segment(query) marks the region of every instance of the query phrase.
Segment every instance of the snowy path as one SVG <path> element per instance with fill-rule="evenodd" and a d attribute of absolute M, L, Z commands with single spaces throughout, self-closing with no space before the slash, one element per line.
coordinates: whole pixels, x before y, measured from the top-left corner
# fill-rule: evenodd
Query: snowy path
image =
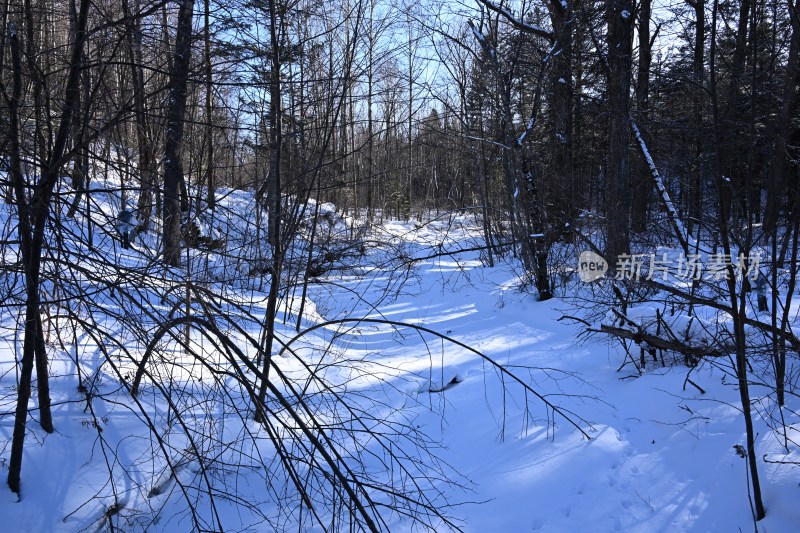
<path fill-rule="evenodd" d="M 454 337 L 505 364 L 548 368 L 538 371 L 519 368 L 520 375 L 533 377 L 539 391 L 591 422 L 589 442 L 563 420 L 556 419 L 557 430 L 553 436 L 545 408 L 529 397 L 529 417 L 525 416 L 520 390 L 509 385 L 509 394 L 503 395 L 498 386 L 499 378 L 471 354 L 435 340 L 431 347 L 412 334 L 399 341 L 396 336 L 365 340 L 364 350 L 382 349 L 385 356 L 399 359 L 425 386 L 427 377 L 435 387 L 457 376 L 465 380 L 442 394 L 419 393 L 416 398 L 433 409 L 420 414 L 431 434 L 441 434 L 446 460 L 474 483 L 475 493 L 456 493 L 453 498 L 484 503 L 457 508 L 467 531 L 733 531 L 754 529 L 747 494 L 745 462 L 732 447 L 744 442 L 743 422 L 737 409 L 738 393 L 721 371 L 702 366 L 694 371 L 691 378 L 707 391 L 704 396 L 690 386 L 683 388 L 687 367 L 650 368 L 644 376 L 629 380 L 630 370 L 617 371 L 622 356 L 600 337 L 583 344 L 576 339 L 579 327 L 557 321 L 568 309 L 562 301 L 536 302 L 534 297 L 514 290 L 515 276 L 507 267 L 483 268 L 479 262 L 431 261 L 419 265 L 417 286 L 380 311 L 388 319 L 417 323 Z M 761 531 L 796 531 L 800 524 L 800 508 L 796 507 L 800 470 L 762 463 L 762 484 L 769 516 L 758 524 Z M 762 420 L 758 422 L 760 454 L 785 454 Z M 355 317 L 367 309 L 357 309 L 350 314 Z"/>
<path fill-rule="evenodd" d="M 629 367 L 618 372 L 622 355 L 600 337 L 579 341 L 580 327 L 557 319 L 569 311 L 565 301 L 537 302 L 534 296 L 516 290 L 517 276 L 506 263 L 487 269 L 475 253 L 419 261 L 402 282 L 385 271 L 343 278 L 310 288 L 313 312 L 305 317 L 306 326 L 341 317 L 377 317 L 425 326 L 471 346 L 517 373 L 550 401 L 584 420 L 580 425 L 592 436 L 590 441 L 533 397 L 466 349 L 414 331 L 373 324 L 353 324 L 317 330 L 296 347 L 312 355 L 336 333 L 338 354 L 353 361 L 370 360 L 394 370 L 385 381 L 362 378 L 347 385 L 354 390 L 379 390 L 388 414 L 403 413 L 443 447 L 437 452 L 468 491 L 441 486 L 455 506 L 451 512 L 469 532 L 752 531 L 744 460 L 735 454 L 733 446 L 744 442 L 743 423 L 737 409 L 738 394 L 723 371 L 704 365 L 692 372 L 692 379 L 707 391 L 704 395 L 691 387 L 683 389 L 687 367 L 650 368 L 643 377 L 632 377 Z M 56 435 L 45 436 L 31 423 L 33 435 L 25 456 L 23 501 L 19 504 L 3 483 L 0 489 L 0 512 L 16 530 L 47 531 L 103 530 L 102 518 L 112 499 L 91 499 L 109 480 L 98 440 L 73 378 L 58 380 L 53 396 L 65 403 L 56 403 Z M 162 513 L 165 522 L 149 523 L 148 510 L 180 505 L 180 497 L 144 499 L 130 487 L 148 487 L 158 478 L 160 469 L 140 460 L 154 445 L 141 435 L 140 420 L 122 405 L 96 400 L 96 414 L 104 423 L 103 437 L 115 445 L 119 463 L 112 464 L 120 493 L 131 495 L 132 522 L 141 530 L 176 531 L 190 524 L 174 520 L 176 506 Z M 799 525 L 800 468 L 761 463 L 762 483 L 767 513 L 758 530 L 776 533 L 796 531 Z M 392 229 L 406 240 L 412 257 L 424 257 L 440 239 L 435 231 L 398 225 Z M 787 455 L 762 419 L 757 417 L 758 455 L 797 462 L 797 454 Z M 70 360 L 52 361 L 62 375 L 73 375 Z M 100 354 L 85 353 L 83 364 L 90 369 L 100 364 Z M 5 347 L 1 353 L 5 370 L 13 369 L 13 352 Z M 1 381 L 8 398 L 12 398 L 12 370 Z M 118 384 L 106 377 L 106 385 L 119 388 L 119 402 L 130 401 Z M 471 244 L 454 233 L 450 243 L 467 249 Z M 391 524 L 392 531 L 408 531 L 409 524 L 400 520 Z M 10 438 L 10 417 L 0 427 L 4 439 Z M 298 371 L 291 359 L 283 360 L 287 371 Z M 388 285 L 398 294 L 387 298 L 383 288 Z M 258 295 L 242 294 L 243 299 L 258 303 Z M 280 333 L 288 339 L 294 331 L 287 325 Z M 252 530 L 269 531 L 265 523 Z"/>

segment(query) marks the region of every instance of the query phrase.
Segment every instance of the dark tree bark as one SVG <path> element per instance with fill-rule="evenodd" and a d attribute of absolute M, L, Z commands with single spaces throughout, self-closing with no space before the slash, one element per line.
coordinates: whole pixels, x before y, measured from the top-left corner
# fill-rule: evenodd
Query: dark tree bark
<path fill-rule="evenodd" d="M 693 233 L 694 224 L 700 224 L 703 193 L 702 187 L 703 171 L 700 161 L 703 150 L 703 112 L 704 90 L 704 77 L 705 67 L 704 63 L 705 29 L 705 0 L 686 0 L 695 11 L 695 34 L 693 56 L 692 83 L 692 109 L 693 121 L 692 126 L 693 161 L 691 170 L 689 192 L 689 218 L 687 226 L 689 234 Z"/>
<path fill-rule="evenodd" d="M 631 171 L 629 149 L 630 86 L 632 71 L 632 51 L 634 16 L 634 9 L 632 0 L 606 0 L 606 8 L 608 59 L 609 72 L 608 82 L 609 130 L 607 160 L 605 178 L 606 222 L 606 259 L 615 265 L 617 256 L 628 254 L 630 247 L 631 203 Z"/>
<path fill-rule="evenodd" d="M 9 67 L 6 63 L 6 51 L 10 32 L 16 32 L 16 29 L 9 26 L 9 0 L 3 0 L 2 9 L 2 21 L 0 21 L 0 73 Z M 2 131 L 0 139 L 0 155 L 6 154 L 10 144 L 10 132 Z M 14 195 L 13 184 L 9 184 L 3 187 L 3 198 L 6 204 L 11 204 L 14 202 Z"/>
<path fill-rule="evenodd" d="M 282 263 L 281 218 L 281 157 L 283 136 L 282 136 L 281 73 L 279 20 L 275 3 L 276 0 L 268 0 L 270 27 L 271 63 L 270 66 L 270 111 L 269 124 L 270 170 L 267 181 L 268 229 L 268 240 L 271 250 L 271 279 L 264 327 L 265 337 L 262 372 L 263 376 L 259 389 L 256 416 L 257 421 L 264 421 L 266 416 L 259 406 L 264 402 L 268 388 L 274 338 L 274 328 L 281 277 Z"/>
<path fill-rule="evenodd" d="M 410 219 L 413 206 L 413 195 L 414 157 L 413 150 L 414 146 L 413 141 L 413 126 L 414 82 L 414 58 L 415 49 L 412 42 L 412 34 L 411 15 L 409 11 L 407 15 L 408 39 L 407 43 L 408 49 L 408 98 L 407 102 L 408 106 L 407 141 L 406 178 L 407 184 L 406 198 L 407 206 L 404 210 L 406 219 Z"/>
<path fill-rule="evenodd" d="M 639 22 L 638 33 L 639 60 L 637 72 L 636 89 L 636 106 L 639 126 L 643 129 L 647 127 L 649 115 L 649 102 L 650 70 L 652 58 L 652 44 L 650 28 L 651 8 L 651 0 L 640 0 L 638 18 Z M 632 229 L 638 233 L 646 229 L 649 192 L 651 188 L 649 184 L 647 164 L 639 157 L 636 161 L 636 172 L 632 179 L 632 211 L 631 215 Z"/>
<path fill-rule="evenodd" d="M 790 161 L 792 157 L 788 150 L 792 118 L 797 102 L 797 82 L 800 59 L 800 0 L 795 0 L 794 4 L 789 3 L 790 18 L 792 31 L 784 79 L 782 102 L 775 129 L 774 164 L 768 189 L 767 203 L 765 213 L 765 233 L 771 237 L 773 245 L 773 282 L 777 281 L 778 224 L 781 208 L 785 206 L 789 223 L 784 230 L 788 233 L 793 232 L 789 287 L 787 300 L 792 298 L 797 274 L 798 237 L 797 232 L 800 227 L 800 197 L 797 171 L 790 172 Z M 775 339 L 774 355 L 777 402 L 782 406 L 785 401 L 786 351 L 782 341 Z M 789 300 L 785 303 L 781 323 L 784 328 L 789 325 Z M 777 291 L 773 291 L 773 318 L 777 310 L 776 299 Z"/>
<path fill-rule="evenodd" d="M 553 161 L 552 171 L 560 189 L 557 193 L 558 208 L 565 213 L 567 218 L 565 222 L 574 223 L 581 205 L 575 181 L 573 162 L 573 74 L 572 70 L 573 52 L 574 9 L 579 0 L 566 1 L 568 2 L 552 1 L 548 4 L 555 39 L 552 53 L 550 77 L 551 93 L 550 103 L 551 125 L 551 145 Z"/>
<path fill-rule="evenodd" d="M 29 201 L 27 187 L 22 170 L 19 119 L 19 106 L 22 95 L 21 62 L 17 33 L 11 36 L 11 48 L 13 67 L 13 95 L 10 103 L 11 155 L 12 179 L 14 186 L 19 218 L 20 249 L 24 264 L 26 292 L 25 329 L 16 409 L 9 464 L 8 485 L 13 492 L 20 493 L 22 459 L 27 425 L 27 407 L 31 391 L 31 379 L 34 363 L 37 369 L 37 378 L 40 422 L 44 431 L 53 432 L 53 427 L 50 404 L 46 354 L 42 333 L 40 309 L 41 303 L 41 290 L 40 279 L 45 233 L 52 206 L 53 192 L 64 165 L 67 144 L 79 104 L 81 61 L 86 33 L 90 0 L 81 0 L 72 45 L 62 110 L 57 132 L 48 158 L 43 166 L 41 178 L 34 188 Z M 32 25 L 32 17 L 28 9 L 25 22 L 28 26 Z M 26 35 L 30 37 L 33 33 L 29 27 Z"/>
<path fill-rule="evenodd" d="M 728 213 L 732 217 L 740 219 L 747 214 L 746 198 L 749 193 L 745 187 L 750 171 L 747 167 L 746 163 L 752 148 L 744 139 L 742 124 L 739 115 L 744 111 L 739 104 L 739 100 L 747 54 L 747 41 L 749 20 L 752 0 L 741 0 L 733 56 L 730 67 L 730 75 L 728 88 L 723 107 L 719 110 L 722 128 L 720 142 L 723 150 L 722 159 L 722 174 L 731 181 L 731 194 L 734 200 Z"/>
<path fill-rule="evenodd" d="M 759 520 L 766 516 L 762 500 L 755 448 L 755 434 L 752 421 L 748 376 L 747 344 L 745 329 L 747 304 L 746 283 L 742 283 L 741 292 L 737 293 L 736 275 L 732 264 L 727 264 L 727 288 L 734 331 L 734 339 L 736 347 L 735 369 L 737 376 L 740 399 L 746 430 L 747 457 L 755 511 L 755 518 Z M 725 154 L 721 141 L 722 137 L 716 78 L 717 19 L 719 10 L 719 0 L 714 0 L 712 12 L 712 29 L 709 70 L 715 142 L 715 173 L 718 201 L 718 219 L 723 251 L 730 258 L 731 248 L 729 215 L 730 207 L 730 195 L 726 189 L 730 186 L 722 173 Z"/>
<path fill-rule="evenodd" d="M 788 206 L 789 211 L 793 213 L 797 211 L 799 202 L 798 193 L 797 172 L 789 172 L 791 155 L 787 151 L 790 135 L 793 115 L 796 111 L 797 97 L 798 70 L 800 63 L 800 1 L 795 0 L 794 4 L 789 3 L 792 32 L 786 65 L 782 93 L 782 103 L 776 120 L 774 153 L 775 157 L 770 186 L 768 192 L 765 222 L 765 231 L 769 234 L 775 233 L 782 205 Z"/>
<path fill-rule="evenodd" d="M 179 9 L 174 54 L 170 76 L 165 145 L 163 217 L 164 225 L 163 234 L 164 262 L 169 266 L 179 267 L 181 263 L 180 255 L 181 233 L 181 198 L 180 189 L 184 181 L 183 166 L 184 119 L 186 109 L 188 76 L 191 58 L 192 24 L 194 0 L 179 0 Z"/>
<path fill-rule="evenodd" d="M 72 183 L 75 194 L 67 213 L 67 218 L 74 218 L 79 208 L 83 196 L 89 183 L 89 152 L 88 147 L 80 150 L 75 160 L 71 174 Z M 82 90 L 82 96 L 79 92 L 76 108 L 82 111 L 80 119 L 73 119 L 74 125 L 73 144 L 77 147 L 82 145 L 89 117 L 90 103 L 90 79 L 88 69 L 82 68 L 81 82 Z M 71 31 L 74 35 L 78 16 L 75 3 L 73 0 L 70 4 L 70 21 Z M 86 55 L 84 51 L 81 55 L 81 64 L 86 65 Z"/>
<path fill-rule="evenodd" d="M 374 142 L 373 107 L 374 75 L 375 62 L 374 59 L 375 35 L 374 26 L 374 13 L 375 1 L 371 0 L 370 5 L 369 28 L 367 37 L 368 41 L 367 89 L 367 166 L 365 179 L 366 191 L 367 216 L 370 223 L 374 217 L 373 183 L 374 161 Z"/>
<path fill-rule="evenodd" d="M 213 119 L 213 88 L 211 44 L 210 0 L 204 0 L 204 61 L 206 89 L 205 100 L 205 112 L 206 116 L 205 141 L 207 160 L 205 174 L 205 180 L 207 191 L 207 205 L 209 209 L 213 211 L 216 206 L 215 195 L 216 181 L 215 177 Z"/>
<path fill-rule="evenodd" d="M 133 93 L 138 155 L 138 168 L 140 183 L 140 190 L 137 207 L 137 217 L 140 231 L 147 232 L 150 228 L 156 184 L 155 156 L 153 144 L 153 139 L 148 122 L 143 67 L 141 26 L 138 16 L 140 0 L 135 0 L 134 8 L 135 12 L 131 13 L 128 0 L 122 0 L 123 15 L 129 20 L 126 26 L 126 41 L 127 53 L 130 61 L 132 89 Z"/>

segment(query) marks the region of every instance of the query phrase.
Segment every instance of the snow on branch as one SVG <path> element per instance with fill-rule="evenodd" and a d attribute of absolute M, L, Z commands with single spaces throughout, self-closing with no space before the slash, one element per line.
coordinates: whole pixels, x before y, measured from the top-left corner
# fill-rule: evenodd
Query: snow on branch
<path fill-rule="evenodd" d="M 521 31 L 539 36 L 552 41 L 555 37 L 553 33 L 537 25 L 527 23 L 516 17 L 506 8 L 495 4 L 490 0 L 480 0 L 481 4 L 490 10 L 503 16 L 508 22 Z"/>
<path fill-rule="evenodd" d="M 687 234 L 679 218 L 678 213 L 672 201 L 649 151 L 642 135 L 634 119 L 629 117 L 630 124 L 636 138 L 642 154 L 646 161 L 655 185 L 674 231 L 685 253 L 689 254 L 689 245 L 687 239 Z"/>
<path fill-rule="evenodd" d="M 677 339 L 666 339 L 648 332 L 640 330 L 635 331 L 629 329 L 601 324 L 600 329 L 591 331 L 597 331 L 624 339 L 631 340 L 638 345 L 643 345 L 663 350 L 679 353 L 686 356 L 696 357 L 698 358 L 707 356 L 718 357 L 723 357 L 728 355 L 733 348 L 729 346 L 717 346 L 713 345 L 703 346 L 693 346 Z"/>
<path fill-rule="evenodd" d="M 539 108 L 539 104 L 541 96 L 541 90 L 544 78 L 545 71 L 550 63 L 551 58 L 559 52 L 554 52 L 559 45 L 557 40 L 555 41 L 543 59 L 537 82 L 536 90 L 534 99 L 535 103 L 531 116 L 524 131 L 522 133 L 517 140 L 517 145 L 521 147 L 529 131 L 532 131 L 536 124 L 537 113 Z"/>
<path fill-rule="evenodd" d="M 532 115 L 529 120 L 526 129 L 522 133 L 517 140 L 517 144 L 521 146 L 523 143 L 529 131 L 530 131 L 534 128 L 536 121 L 536 116 Z"/>
<path fill-rule="evenodd" d="M 471 20 L 468 23 L 474 36 L 483 47 L 489 47 L 485 37 L 482 32 L 475 27 Z"/>
<path fill-rule="evenodd" d="M 496 60 L 495 50 L 493 46 L 489 42 L 483 34 L 474 24 L 471 20 L 467 20 L 468 24 L 473 34 L 486 54 L 490 57 Z"/>

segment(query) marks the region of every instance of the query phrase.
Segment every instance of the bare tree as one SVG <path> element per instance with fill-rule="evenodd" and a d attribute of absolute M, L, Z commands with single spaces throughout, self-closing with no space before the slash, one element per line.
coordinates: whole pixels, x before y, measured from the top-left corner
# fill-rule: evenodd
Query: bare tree
<path fill-rule="evenodd" d="M 164 261 L 169 266 L 180 267 L 182 214 L 179 188 L 185 187 L 185 178 L 183 170 L 184 118 L 186 112 L 187 88 L 191 60 L 192 30 L 194 0 L 180 0 L 175 41 L 175 51 L 170 72 L 169 93 L 165 139 L 163 222 L 163 235 Z"/>
<path fill-rule="evenodd" d="M 607 93 L 609 108 L 609 124 L 607 162 L 605 172 L 606 256 L 614 263 L 617 257 L 630 252 L 630 198 L 631 174 L 629 143 L 630 87 L 631 80 L 633 28 L 635 17 L 633 2 L 625 0 L 606 0 L 605 13 L 608 29 L 607 35 L 608 79 Z"/>
<path fill-rule="evenodd" d="M 11 48 L 14 77 L 10 106 L 12 129 L 11 136 L 12 178 L 19 221 L 20 249 L 25 269 L 26 294 L 25 315 L 25 332 L 11 453 L 9 464 L 8 485 L 13 492 L 20 493 L 22 461 L 28 414 L 27 406 L 31 391 L 31 376 L 36 362 L 40 417 L 40 423 L 45 431 L 50 432 L 54 430 L 50 408 L 47 362 L 41 323 L 41 268 L 45 233 L 53 199 L 53 192 L 56 186 L 67 155 L 67 144 L 79 101 L 81 56 L 84 48 L 89 8 L 89 0 L 81 0 L 71 48 L 68 75 L 58 129 L 49 157 L 44 162 L 42 175 L 29 199 L 26 180 L 22 168 L 18 108 L 22 92 L 22 68 L 18 35 L 15 31 L 11 36 Z M 27 38 L 31 40 L 33 33 L 33 17 L 29 8 L 26 13 Z"/>

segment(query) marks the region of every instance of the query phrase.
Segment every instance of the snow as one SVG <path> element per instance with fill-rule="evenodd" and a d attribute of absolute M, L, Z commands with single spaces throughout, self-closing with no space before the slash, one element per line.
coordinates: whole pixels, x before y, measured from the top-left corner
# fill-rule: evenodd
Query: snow
<path fill-rule="evenodd" d="M 630 123 L 635 136 L 647 163 L 663 204 L 668 213 L 670 222 L 673 226 L 677 237 L 683 246 L 685 253 L 688 254 L 689 250 L 687 239 L 688 234 L 678 216 L 678 212 L 673 203 L 649 151 L 642 135 L 635 121 L 631 118 Z"/>
<path fill-rule="evenodd" d="M 549 31 L 538 25 L 524 22 L 522 18 L 517 17 L 508 8 L 496 4 L 490 0 L 480 0 L 482 4 L 491 10 L 502 15 L 510 22 L 517 27 L 528 32 L 546 36 L 551 34 Z"/>
<path fill-rule="evenodd" d="M 528 132 L 532 131 L 536 123 L 536 118 L 534 114 L 529 119 L 525 129 L 522 133 L 517 140 L 517 145 L 522 146 L 524 141 L 527 136 Z"/>
<path fill-rule="evenodd" d="M 482 44 L 486 42 L 485 38 L 481 32 L 472 24 L 470 24 L 470 27 L 473 34 L 476 39 Z"/>
<path fill-rule="evenodd" d="M 303 376 L 302 360 L 344 383 L 339 390 L 387 421 L 402 420 L 430 436 L 430 447 L 443 461 L 441 469 L 462 486 L 435 484 L 454 506 L 449 512 L 465 531 L 747 531 L 753 527 L 747 495 L 745 462 L 733 449 L 744 442 L 744 428 L 730 367 L 725 360 L 703 362 L 696 368 L 655 364 L 640 376 L 621 366 L 623 353 L 603 337 L 582 338 L 583 326 L 558 319 L 575 311 L 568 299 L 540 302 L 522 290 L 517 265 L 510 259 L 488 269 L 477 251 L 456 252 L 481 245 L 481 228 L 470 214 L 447 214 L 427 224 L 387 220 L 364 237 L 373 246 L 354 268 L 332 271 L 310 287 L 311 309 L 304 313 L 304 328 L 340 318 L 376 318 L 424 326 L 483 353 L 516 374 L 575 421 L 590 439 L 475 353 L 450 341 L 398 326 L 363 322 L 323 326 L 293 343 L 298 357 L 282 357 L 278 366 L 289 375 Z M 105 531 L 109 519 L 122 531 L 189 531 L 191 527 L 176 478 L 188 486 L 197 475 L 199 461 L 190 454 L 178 455 L 175 477 L 168 474 L 151 434 L 143 427 L 143 413 L 165 422 L 168 410 L 149 379 L 137 401 L 145 406 L 140 412 L 108 361 L 117 361 L 123 375 L 134 367 L 122 358 L 106 359 L 91 337 L 77 339 L 82 370 L 97 392 L 89 407 L 75 380 L 75 345 L 64 351 L 50 344 L 56 433 L 46 436 L 31 420 L 23 468 L 23 490 L 20 502 L 3 483 L 0 489 L 0 512 L 17 531 Z M 800 460 L 795 444 L 787 451 L 768 423 L 774 407 L 766 398 L 754 413 L 760 462 L 767 515 L 758 528 L 773 533 L 796 531 L 800 516 L 796 503 L 800 468 L 776 463 Z M 20 342 L 15 318 L 7 307 L 0 323 L 1 439 L 8 442 L 12 431 L 16 352 Z M 214 221 L 238 248 L 257 246 L 246 225 L 254 222 L 252 192 L 223 191 Z M 657 314 L 694 342 L 701 342 L 713 311 L 698 307 L 694 318 L 682 313 L 671 315 L 651 306 L 632 306 L 627 319 L 647 331 L 654 327 Z M 264 469 L 254 464 L 254 449 L 238 449 L 241 466 L 232 469 L 221 464 L 215 474 L 226 489 L 243 498 L 264 496 Z M 219 426 L 221 442 L 246 430 L 222 400 L 192 405 L 190 424 Z M 158 243 L 146 236 L 131 250 L 120 250 L 111 236 L 98 231 L 96 252 L 137 268 L 145 268 Z M 276 527 L 231 500 L 217 506 L 225 530 L 273 531 Z M 175 348 L 172 353 L 185 367 L 172 366 L 170 359 L 151 362 L 152 371 L 173 389 L 209 374 L 193 369 L 190 359 Z M 209 282 L 232 301 L 244 302 L 255 318 L 263 316 L 266 292 L 253 282 L 228 283 Z M 320 220 L 333 235 L 352 226 L 331 203 L 319 205 Z M 278 333 L 284 340 L 293 337 L 297 301 L 282 303 Z M 391 531 L 424 531 L 423 526 L 393 515 L 387 525 Z M 98 196 L 99 216 L 111 221 L 118 198 Z M 169 310 L 150 287 L 141 296 L 165 315 Z M 285 530 L 319 530 L 306 515 L 305 523 L 278 522 Z M 229 274 L 225 258 L 209 255 L 213 272 Z M 257 320 L 244 315 L 235 318 L 243 329 L 257 334 Z M 121 496 L 121 510 L 113 515 L 110 479 Z M 170 446 L 181 451 L 186 446 L 178 432 L 170 433 Z M 136 339 L 117 333 L 130 351 L 141 350 Z M 231 328 L 230 339 L 246 350 L 245 337 Z M 684 386 L 687 371 L 706 393 Z M 97 317 L 110 332 L 119 331 L 111 317 Z M 8 228 L 9 208 L 0 205 L 0 222 Z M 0 446 L 0 463 L 6 466 L 10 445 Z M 209 362 L 226 364 L 207 344 Z M 767 397 L 767 389 L 754 384 L 752 397 Z M 202 495 L 196 493 L 202 516 L 210 514 Z M 394 256 L 401 254 L 412 260 L 401 269 Z M 800 431 L 800 421 L 790 417 L 791 431 Z M 261 510 L 278 514 L 278 501 Z M 275 453 L 263 442 L 258 454 Z"/>

